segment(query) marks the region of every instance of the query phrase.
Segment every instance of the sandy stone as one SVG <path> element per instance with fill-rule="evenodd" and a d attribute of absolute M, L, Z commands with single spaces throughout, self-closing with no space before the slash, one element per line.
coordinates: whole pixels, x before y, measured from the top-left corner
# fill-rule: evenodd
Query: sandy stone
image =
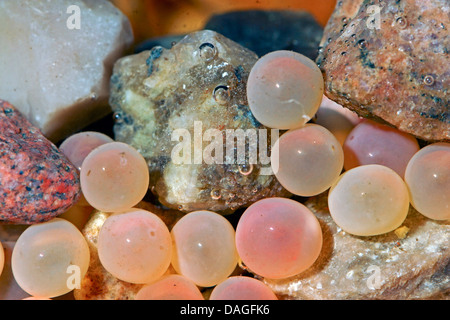
<path fill-rule="evenodd" d="M 371 1 L 355 0 L 337 1 L 335 10 L 328 22 L 321 42 L 317 62 L 323 72 L 325 83 L 325 94 L 331 99 L 363 116 L 387 123 L 422 140 L 431 141 L 450 141 L 450 67 L 450 58 L 448 53 L 450 48 L 450 18 L 448 14 L 450 7 L 448 0 L 404 0 L 400 1 L 390 0 Z"/>

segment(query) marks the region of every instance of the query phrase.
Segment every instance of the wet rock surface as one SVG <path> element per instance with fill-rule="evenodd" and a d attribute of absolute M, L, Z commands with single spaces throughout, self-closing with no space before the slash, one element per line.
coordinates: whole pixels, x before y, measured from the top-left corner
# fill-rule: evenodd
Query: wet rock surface
<path fill-rule="evenodd" d="M 318 259 L 312 267 L 300 275 L 282 280 L 263 280 L 281 297 L 287 299 L 316 300 L 363 300 L 450 299 L 450 250 L 448 243 L 450 236 L 450 222 L 430 220 L 411 208 L 406 219 L 403 224 L 397 231 L 378 236 L 364 237 L 353 236 L 341 230 L 332 220 L 327 207 L 327 195 L 325 193 L 319 196 L 311 198 L 304 204 L 313 211 L 320 222 L 324 237 L 323 249 Z"/>
<path fill-rule="evenodd" d="M 228 214 L 263 197 L 287 194 L 273 175 L 262 173 L 270 165 L 261 161 L 261 153 L 270 155 L 271 132 L 255 120 L 248 106 L 246 95 L 246 83 L 249 72 L 258 57 L 251 51 L 213 31 L 206 30 L 192 33 L 181 40 L 169 50 L 159 47 L 120 59 L 115 65 L 111 81 L 111 92 L 110 103 L 117 121 L 114 127 L 115 139 L 129 144 L 136 148 L 148 162 L 150 173 L 150 189 L 165 206 L 186 212 L 205 209 Z M 245 134 L 246 129 L 255 134 L 257 140 L 232 140 L 231 135 Z M 250 159 L 251 155 L 256 155 L 257 159 Z M 227 129 L 231 133 L 227 139 Z"/>
<path fill-rule="evenodd" d="M 44 137 L 38 128 L 34 126 L 13 106 L 7 102 L 0 100 L 0 223 L 31 224 L 46 221 L 63 213 L 78 201 L 81 192 L 80 188 L 78 171 L 62 153 L 58 150 L 56 146 Z"/>
<path fill-rule="evenodd" d="M 324 31 L 319 56 L 316 60 L 324 74 L 326 96 L 363 116 L 387 123 L 422 140 L 431 141 L 450 141 L 450 58 L 448 53 L 450 49 L 450 18 L 448 14 L 450 3 L 446 0 L 421 1 L 417 0 L 383 0 L 379 2 L 345 0 L 337 2 L 336 7 Z"/>
<path fill-rule="evenodd" d="M 114 62 L 123 55 L 127 47 L 131 45 L 133 38 L 130 22 L 121 12 L 108 1 L 102 0 L 95 1 L 85 0 L 42 1 L 24 0 L 20 1 L 4 0 L 0 2 L 0 99 L 6 100 L 15 105 L 29 121 L 40 129 L 44 135 L 55 143 L 106 115 L 111 112 L 108 102 L 109 90 L 109 80 Z"/>

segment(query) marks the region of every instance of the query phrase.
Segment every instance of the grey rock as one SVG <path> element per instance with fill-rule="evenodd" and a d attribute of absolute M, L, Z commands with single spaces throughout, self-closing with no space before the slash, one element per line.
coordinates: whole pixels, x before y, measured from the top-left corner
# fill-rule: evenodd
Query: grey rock
<path fill-rule="evenodd" d="M 248 106 L 246 95 L 246 82 L 251 68 L 258 58 L 256 54 L 216 32 L 205 30 L 189 34 L 170 49 L 159 47 L 120 59 L 115 65 L 111 81 L 110 104 L 115 113 L 116 123 L 114 127 L 115 139 L 129 144 L 136 148 L 148 162 L 150 173 L 150 188 L 164 206 L 186 212 L 206 209 L 226 214 L 264 197 L 288 195 L 274 176 L 262 171 L 271 165 L 261 159 L 260 152 L 269 155 L 271 131 L 261 125 L 253 116 Z M 237 129 L 250 130 L 257 135 L 257 143 L 247 140 L 243 145 L 246 151 L 242 159 L 238 158 L 237 144 L 232 148 L 226 148 L 226 129 L 238 135 Z M 208 141 L 205 135 L 210 130 L 220 133 Z M 175 151 L 182 142 L 191 144 L 182 152 Z M 181 131 L 187 134 L 186 141 L 172 135 Z M 207 153 L 213 142 L 218 142 L 220 149 Z M 267 138 L 266 150 L 257 145 L 264 142 L 259 137 Z M 184 161 L 178 161 L 174 158 L 179 155 L 185 156 Z M 204 152 L 215 158 L 208 162 Z M 230 150 L 235 152 L 235 157 L 226 153 Z M 250 157 L 257 154 L 257 161 Z"/>
<path fill-rule="evenodd" d="M 313 60 L 317 57 L 319 44 L 324 30 L 311 14 L 305 11 L 285 10 L 242 10 L 240 11 L 234 11 L 213 15 L 206 23 L 204 29 L 208 29 L 213 30 L 253 51 L 259 56 L 264 55 L 272 51 L 281 50 L 291 50 L 302 54 Z"/>

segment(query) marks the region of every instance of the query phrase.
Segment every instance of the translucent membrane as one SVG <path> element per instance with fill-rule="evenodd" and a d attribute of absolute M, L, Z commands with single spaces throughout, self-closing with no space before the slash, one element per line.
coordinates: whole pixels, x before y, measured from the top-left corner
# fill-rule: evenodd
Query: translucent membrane
<path fill-rule="evenodd" d="M 118 212 L 126 210 L 134 206 L 142 200 L 148 190 L 149 180 L 149 173 L 146 161 L 138 151 L 132 147 L 124 143 L 118 142 L 114 142 L 100 145 L 86 157 L 83 163 L 80 174 L 80 179 L 82 191 L 87 201 L 95 208 L 101 211 L 108 212 Z"/>
<path fill-rule="evenodd" d="M 316 260 L 322 248 L 322 233 L 320 225 L 314 214 L 304 205 L 296 201 L 285 198 L 267 198 L 258 201 L 248 207 L 239 220 L 236 231 L 236 244 L 239 255 L 245 265 L 253 272 L 261 276 L 274 279 L 285 278 L 301 273 L 310 267 Z"/>
<path fill-rule="evenodd" d="M 216 213 L 209 211 L 196 211 L 188 214 L 181 218 L 174 226 L 171 232 L 174 245 L 172 264 L 177 273 L 181 274 L 193 281 L 196 285 L 204 287 L 212 286 L 226 279 L 234 270 L 237 264 L 238 258 L 235 245 L 235 230 L 228 220 Z"/>
<path fill-rule="evenodd" d="M 386 166 L 392 169 L 396 172 L 403 178 L 407 164 L 411 158 L 419 149 L 419 145 L 416 139 L 412 136 L 397 129 L 369 120 L 364 120 L 353 129 L 348 136 L 343 146 L 344 152 L 344 168 L 347 170 L 361 165 L 372 164 L 378 164 Z"/>
<path fill-rule="evenodd" d="M 361 120 L 357 114 L 348 109 L 343 107 L 335 102 L 329 99 L 325 96 L 323 96 L 322 102 L 315 116 L 315 123 L 324 127 L 330 131 L 334 135 L 341 145 L 343 145 L 347 137 L 352 130 Z"/>
<path fill-rule="evenodd" d="M 33 225 L 29 227 L 21 234 L 14 247 L 11 260 L 12 271 L 15 279 L 20 287 L 26 292 L 34 297 L 49 298 L 59 296 L 69 292 L 75 288 L 77 281 L 81 281 L 86 273 L 88 268 L 90 255 L 88 246 L 84 237 L 74 225 L 63 219 L 56 218 L 48 222 Z"/>
<path fill-rule="evenodd" d="M 255 118 L 267 127 L 283 129 L 290 129 L 300 127 L 310 120 L 315 114 L 319 107 L 322 99 L 324 86 L 322 74 L 315 62 L 300 54 L 292 51 L 286 51 L 282 50 L 269 53 L 258 60 L 253 67 L 249 75 L 247 86 L 247 95 L 250 108 Z"/>
<path fill-rule="evenodd" d="M 414 155 L 410 160 L 407 166 L 405 176 L 405 180 L 410 191 L 411 203 L 415 209 L 430 219 L 441 220 L 446 220 L 450 219 L 450 144 L 441 142 L 429 145 L 423 148 Z"/>
<path fill-rule="evenodd" d="M 139 290 L 135 297 L 136 300 L 204 300 L 204 299 L 198 287 L 190 280 L 183 276 L 175 274 L 165 276 L 153 283 L 146 285 Z"/>
<path fill-rule="evenodd" d="M 90 131 L 83 132 L 77 133 L 69 137 L 62 142 L 59 148 L 66 156 L 71 162 L 75 167 L 81 170 L 81 166 L 83 162 L 86 157 L 92 150 L 101 145 L 107 143 L 115 141 L 108 136 L 102 133 L 98 132 Z"/>
<path fill-rule="evenodd" d="M 320 125 L 312 124 L 307 124 L 302 128 L 291 130 L 283 134 L 275 144 L 271 156 L 271 165 L 277 179 L 287 190 L 294 194 L 302 196 L 312 196 L 326 191 L 339 176 L 343 167 L 343 153 L 341 145 L 333 135 L 326 129 Z"/>
<path fill-rule="evenodd" d="M 4 249 L 0 241 L 0 274 L 1 276 L 4 266 L 5 258 Z"/>
<path fill-rule="evenodd" d="M 101 263 L 105 269 L 118 279 L 132 283 L 148 283 L 154 281 L 162 276 L 167 270 L 169 266 L 172 252 L 172 244 L 169 230 L 162 220 L 157 216 L 149 211 L 138 209 L 130 209 L 129 211 L 113 214 L 106 219 L 100 230 L 98 240 L 98 252 Z"/>
<path fill-rule="evenodd" d="M 233 276 L 235 277 L 230 277 L 221 283 L 216 286 L 211 293 L 210 300 L 279 300 L 270 288 L 262 282 L 256 279 L 248 277 L 240 276 Z"/>
<path fill-rule="evenodd" d="M 392 231 L 400 226 L 406 218 L 409 207 L 409 197 L 406 185 L 402 179 L 396 172 L 389 168 L 381 165 L 363 165 L 350 170 L 344 173 L 330 190 L 328 200 L 328 204 L 331 216 L 338 226 L 348 233 L 363 236 L 368 236 L 382 234 Z"/>

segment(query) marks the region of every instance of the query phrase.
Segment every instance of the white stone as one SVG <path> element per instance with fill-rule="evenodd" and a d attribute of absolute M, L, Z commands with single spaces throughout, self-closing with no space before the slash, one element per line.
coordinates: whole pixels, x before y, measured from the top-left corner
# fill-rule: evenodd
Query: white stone
<path fill-rule="evenodd" d="M 109 81 L 113 65 L 117 59 L 121 57 L 133 41 L 133 36 L 130 21 L 107 0 L 45 0 L 41 1 L 29 0 L 0 0 L 0 98 L 11 103 L 27 117 L 29 121 L 38 126 L 47 138 L 57 141 L 103 117 L 111 111 L 108 104 L 109 88 Z"/>

